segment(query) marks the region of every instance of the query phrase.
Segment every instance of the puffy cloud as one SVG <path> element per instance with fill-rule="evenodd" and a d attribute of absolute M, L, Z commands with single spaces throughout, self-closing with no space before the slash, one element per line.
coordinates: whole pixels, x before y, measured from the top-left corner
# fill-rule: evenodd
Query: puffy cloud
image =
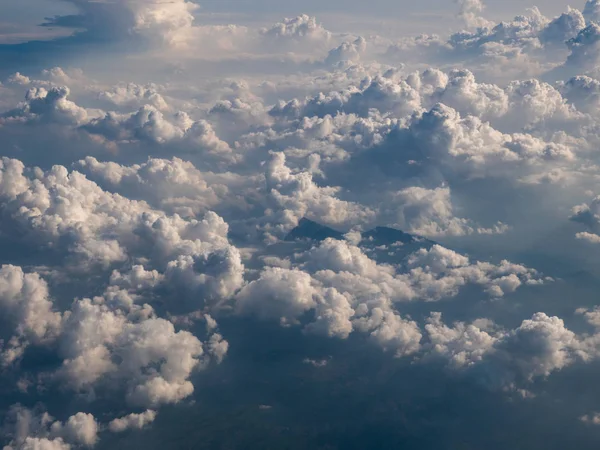
<path fill-rule="evenodd" d="M 140 414 L 132 413 L 126 416 L 112 420 L 108 425 L 109 430 L 114 433 L 118 433 L 123 432 L 129 429 L 142 429 L 155 420 L 157 413 L 153 410 L 147 410 Z"/>
<path fill-rule="evenodd" d="M 563 320 L 557 317 L 550 317 L 543 313 L 536 313 L 531 319 L 523 321 L 521 325 L 506 336 L 497 346 L 498 352 L 495 356 L 506 365 L 508 370 L 504 376 L 517 379 L 520 377 L 526 380 L 550 375 L 553 371 L 560 370 L 573 362 L 578 346 L 577 336 L 571 331 L 565 328 Z"/>
<path fill-rule="evenodd" d="M 429 337 L 428 356 L 434 356 L 446 359 L 451 367 L 477 376 L 481 382 L 492 388 L 513 389 L 526 385 L 535 379 L 545 377 L 578 361 L 587 360 L 583 339 L 565 327 L 563 320 L 557 317 L 551 317 L 543 313 L 537 313 L 513 330 L 504 330 L 488 320 L 480 319 L 470 324 L 459 322 L 451 328 L 443 324 L 439 313 L 433 313 L 425 327 Z"/>
<path fill-rule="evenodd" d="M 60 331 L 62 320 L 61 313 L 54 311 L 53 303 L 49 295 L 47 283 L 36 273 L 25 273 L 20 266 L 4 265 L 0 269 L 0 306 L 3 318 L 3 329 L 2 338 L 7 340 L 2 345 L 1 359 L 3 364 L 9 364 L 20 358 L 30 342 L 38 345 L 55 339 Z"/>
<path fill-rule="evenodd" d="M 207 156 L 211 156 L 229 161 L 232 157 L 232 150 L 229 145 L 218 137 L 210 124 L 204 120 L 194 121 L 184 112 L 178 112 L 168 117 L 152 106 L 144 105 L 137 112 L 129 114 L 106 113 L 103 117 L 94 119 L 85 124 L 82 129 L 93 135 L 99 135 L 110 141 L 133 141 L 138 140 L 147 141 L 158 144 L 173 142 L 181 143 L 196 151 L 204 151 Z"/>
<path fill-rule="evenodd" d="M 457 323 L 451 328 L 441 322 L 442 317 L 441 313 L 432 313 L 425 326 L 425 330 L 429 339 L 430 354 L 440 356 L 447 360 L 452 367 L 458 368 L 472 365 L 481 361 L 487 353 L 493 350 L 493 346 L 497 342 L 498 338 L 473 324 Z"/>
<path fill-rule="evenodd" d="M 597 0 L 587 0 L 585 4 L 584 8 L 582 12 L 584 17 L 588 23 L 595 22 L 600 22 L 600 2 Z"/>
<path fill-rule="evenodd" d="M 99 425 L 93 415 L 80 412 L 69 417 L 64 423 L 57 421 L 45 411 L 41 412 L 38 408 L 31 410 L 17 404 L 11 407 L 9 413 L 11 420 L 8 425 L 12 439 L 9 445 L 3 448 L 8 449 L 55 450 L 68 450 L 74 447 L 92 447 L 98 442 Z"/>
<path fill-rule="evenodd" d="M 290 270 L 277 267 L 271 267 L 265 269 L 258 280 L 252 281 L 241 290 L 236 296 L 236 310 L 242 314 L 251 314 L 264 319 L 278 319 L 285 323 L 297 320 L 302 314 L 316 306 L 315 296 L 317 292 L 312 279 L 309 274 L 296 269 Z"/>
<path fill-rule="evenodd" d="M 586 25 L 586 21 L 583 15 L 579 10 L 568 7 L 567 12 L 562 14 L 551 21 L 547 25 L 540 34 L 540 39 L 542 43 L 551 42 L 563 42 L 576 36 L 580 31 L 584 29 Z"/>
<path fill-rule="evenodd" d="M 330 337 L 338 337 L 344 339 L 348 337 L 353 330 L 353 325 L 351 319 L 355 313 L 348 298 L 334 289 L 329 288 L 324 291 L 323 295 L 318 298 L 318 303 L 315 313 L 316 316 L 315 321 L 307 325 L 306 330 L 313 333 L 323 335 Z"/>
<path fill-rule="evenodd" d="M 459 18 L 469 27 L 482 27 L 487 26 L 491 24 L 491 22 L 480 16 L 485 8 L 484 2 L 481 0 L 458 0 L 457 2 L 460 8 L 459 14 Z"/>
<path fill-rule="evenodd" d="M 71 445 L 67 444 L 60 438 L 56 438 L 51 440 L 46 438 L 39 438 L 27 437 L 23 442 L 18 448 L 21 450 L 71 450 Z M 11 446 L 6 446 L 7 450 L 11 450 L 14 448 Z"/>
<path fill-rule="evenodd" d="M 207 348 L 208 352 L 214 357 L 217 363 L 221 363 L 228 351 L 229 347 L 229 343 L 225 340 L 221 334 L 217 333 L 213 333 L 210 337 L 207 343 Z M 210 324 L 206 327 L 210 329 Z"/>
<path fill-rule="evenodd" d="M 69 87 L 53 87 L 48 90 L 42 87 L 40 88 L 32 88 L 27 91 L 25 102 L 21 103 L 16 109 L 7 112 L 0 116 L 0 123 L 12 120 L 27 120 L 31 121 L 36 120 L 75 126 L 81 125 L 89 121 L 93 116 L 86 109 L 82 108 L 73 102 L 67 99 L 70 93 Z"/>
<path fill-rule="evenodd" d="M 79 412 L 75 415 L 70 417 L 64 424 L 57 422 L 53 423 L 50 429 L 51 433 L 58 436 L 62 436 L 68 443 L 79 444 L 87 446 L 92 446 L 98 441 L 98 424 L 93 415 Z"/>
<path fill-rule="evenodd" d="M 600 237 L 599 235 L 587 232 L 578 232 L 580 233 L 576 233 L 576 238 L 579 239 L 584 240 L 590 242 L 588 243 L 596 244 L 600 243 Z"/>
<path fill-rule="evenodd" d="M 404 319 L 397 314 L 391 311 L 385 311 L 380 308 L 374 308 L 370 316 L 359 318 L 356 322 L 356 327 L 363 332 L 370 332 L 370 337 L 381 346 L 385 350 L 393 351 L 397 357 L 409 355 L 414 353 L 419 350 L 422 334 L 416 322 Z"/>
<path fill-rule="evenodd" d="M 442 89 L 438 89 L 430 94 L 433 101 L 440 102 L 459 111 L 484 118 L 494 118 L 504 115 L 509 109 L 508 95 L 498 86 L 491 84 L 477 83 L 474 75 L 471 71 L 463 69 L 464 70 L 453 70 L 447 76 L 447 80 Z"/>
<path fill-rule="evenodd" d="M 133 201 L 116 194 L 107 193 L 76 170 L 70 173 L 63 166 L 54 166 L 47 174 L 37 169 L 31 179 L 24 176 L 24 167 L 18 163 L 7 160 L 4 164 L 2 178 L 18 180 L 19 184 L 11 186 L 4 184 L 0 196 L 5 200 L 2 209 L 7 218 L 6 224 L 22 225 L 22 230 L 14 237 L 30 239 L 55 250 L 73 255 L 83 264 L 99 264 L 105 267 L 126 261 L 130 256 L 149 257 L 160 267 L 165 268 L 169 261 L 176 260 L 179 256 L 209 254 L 211 249 L 229 247 L 227 240 L 228 225 L 217 215 L 209 211 L 203 220 L 183 219 L 178 215 L 168 216 L 152 209 L 144 202 Z"/>
<path fill-rule="evenodd" d="M 334 187 L 321 187 L 314 182 L 312 174 L 308 172 L 295 173 L 285 165 L 286 157 L 284 153 L 273 153 L 267 167 L 266 179 L 268 191 L 274 206 L 281 211 L 282 222 L 290 228 L 296 225 L 302 217 L 315 218 L 328 224 L 347 224 L 367 222 L 374 217 L 373 211 L 358 204 L 338 199 L 336 195 L 341 189 Z"/>
<path fill-rule="evenodd" d="M 286 18 L 281 22 L 275 24 L 268 28 L 261 29 L 261 33 L 266 37 L 270 38 L 302 42 L 314 42 L 319 43 L 328 41 L 331 37 L 331 33 L 325 29 L 318 23 L 316 18 L 304 14 L 293 18 Z"/>
<path fill-rule="evenodd" d="M 591 425 L 600 425 L 600 414 L 598 413 L 594 413 L 592 414 L 588 414 L 581 417 L 580 420 L 585 423 Z"/>
<path fill-rule="evenodd" d="M 329 51 L 328 55 L 325 60 L 325 64 L 336 64 L 342 62 L 356 62 L 360 61 L 362 54 L 367 50 L 367 43 L 365 39 L 359 36 L 357 39 L 351 42 L 344 42 L 337 47 Z"/>
<path fill-rule="evenodd" d="M 133 83 L 129 83 L 125 85 L 119 85 L 110 90 L 101 92 L 99 98 L 112 104 L 121 107 L 138 108 L 144 105 L 150 105 L 161 111 L 167 110 L 170 108 L 161 94 L 157 86 L 153 85 L 146 85 L 144 86 Z"/>
<path fill-rule="evenodd" d="M 593 199 L 589 204 L 583 204 L 576 206 L 572 209 L 572 215 L 570 216 L 570 220 L 581 224 L 587 227 L 591 232 L 580 232 L 576 234 L 577 238 L 587 241 L 591 243 L 596 243 L 600 242 L 600 237 L 597 235 L 600 234 L 600 196 Z"/>
<path fill-rule="evenodd" d="M 303 324 L 304 332 L 344 339 L 354 332 L 364 333 L 385 350 L 393 351 L 398 357 L 413 354 L 421 348 L 421 331 L 417 322 L 401 315 L 402 302 L 415 301 L 433 301 L 456 296 L 461 288 L 469 284 L 481 286 L 490 296 L 497 297 L 513 292 L 523 284 L 539 284 L 544 282 L 534 270 L 504 261 L 499 265 L 479 262 L 471 263 L 467 257 L 435 244 L 430 250 L 422 249 L 408 256 L 402 267 L 378 263 L 366 255 L 362 249 L 348 242 L 329 238 L 301 254 L 295 254 L 294 268 L 266 267 L 257 279 L 249 283 L 236 295 L 236 309 L 239 314 L 256 316 L 265 320 L 278 320 L 282 325 Z M 496 339 L 460 324 L 458 331 L 447 329 L 438 317 L 429 324 L 430 339 L 438 339 L 437 353 L 456 353 L 456 364 L 468 364 L 468 360 L 480 360 L 485 352 L 490 348 Z M 471 333 L 481 340 L 481 345 L 463 353 L 456 349 Z"/>
<path fill-rule="evenodd" d="M 239 251 L 234 247 L 230 247 L 223 250 L 219 250 L 209 254 L 180 256 L 179 258 L 168 263 L 165 273 L 165 283 L 175 290 L 178 294 L 189 298 L 190 306 L 192 310 L 198 309 L 199 304 L 213 304 L 233 296 L 244 284 L 244 268 Z"/>
<path fill-rule="evenodd" d="M 192 394 L 194 387 L 188 378 L 204 353 L 202 344 L 195 336 L 185 331 L 176 332 L 172 324 L 166 320 L 152 317 L 137 323 L 131 322 L 121 313 L 112 311 L 100 302 L 95 303 L 88 299 L 83 299 L 75 303 L 65 327 L 65 331 L 60 341 L 61 355 L 65 358 L 59 374 L 68 379 L 72 387 L 81 389 L 91 387 L 98 383 L 105 377 L 124 383 L 126 387 L 128 401 L 135 405 L 148 406 L 177 402 Z M 156 368 L 151 371 L 144 370 L 150 365 Z"/>
<path fill-rule="evenodd" d="M 126 166 L 110 161 L 102 162 L 91 156 L 77 163 L 77 168 L 89 178 L 109 190 L 117 192 L 129 198 L 144 200 L 159 209 L 186 217 L 193 217 L 215 208 L 226 207 L 232 189 L 243 189 L 255 187 L 256 181 L 254 177 L 244 177 L 231 172 L 224 173 L 204 172 L 196 168 L 191 162 L 176 158 L 168 159 L 150 158 L 145 163 Z M 246 203 L 235 201 L 231 206 L 244 208 Z"/>
<path fill-rule="evenodd" d="M 574 67 L 578 70 L 588 70 L 595 67 L 600 57 L 599 47 L 600 37 L 600 27 L 597 23 L 592 23 L 583 29 L 574 37 L 566 42 L 571 53 L 565 63 L 566 68 Z"/>
<path fill-rule="evenodd" d="M 398 226 L 418 235 L 433 237 L 447 235 L 459 236 L 473 233 L 486 234 L 503 233 L 509 228 L 505 225 L 500 223 L 491 228 L 474 227 L 468 220 L 454 217 L 449 188 L 442 187 L 433 190 L 417 187 L 410 187 L 393 194 L 392 204 L 397 208 Z"/>
<path fill-rule="evenodd" d="M 314 97 L 301 100 L 296 99 L 289 102 L 276 105 L 270 112 L 271 115 L 293 117 L 315 116 L 324 117 L 328 115 L 334 116 L 338 113 L 356 114 L 365 118 L 373 108 L 385 113 L 393 113 L 398 116 L 408 115 L 421 107 L 420 103 L 421 99 L 418 91 L 411 84 L 420 83 L 422 79 L 412 80 L 410 85 L 406 80 L 399 79 L 392 70 L 390 73 L 379 74 L 373 78 L 369 77 L 360 81 L 358 86 L 352 85 L 341 91 L 334 91 L 326 94 L 320 93 Z M 337 55 L 338 51 L 332 51 Z"/>
<path fill-rule="evenodd" d="M 75 25 L 85 29 L 94 37 L 113 39 L 123 39 L 133 36 L 138 36 L 156 43 L 175 45 L 185 43 L 190 37 L 194 18 L 192 13 L 198 6 L 186 0 L 178 0 L 165 3 L 148 0 L 121 0 L 114 2 L 98 2 L 90 0 L 67 0 L 79 9 L 81 15 L 73 16 L 56 16 L 48 22 L 47 26 Z"/>
<path fill-rule="evenodd" d="M 435 245 L 430 249 L 421 249 L 408 257 L 408 265 L 411 269 L 410 274 L 417 281 L 421 296 L 434 300 L 455 295 L 460 287 L 470 283 L 482 286 L 490 296 L 497 297 L 513 292 L 523 284 L 536 285 L 552 279 L 542 279 L 536 270 L 504 260 L 497 265 L 479 261 L 471 263 L 469 258 L 439 245 Z"/>
<path fill-rule="evenodd" d="M 598 80 L 585 76 L 575 76 L 564 82 L 559 82 L 559 88 L 562 95 L 568 102 L 574 105 L 579 111 L 591 113 L 597 111 L 600 106 L 600 83 Z"/>

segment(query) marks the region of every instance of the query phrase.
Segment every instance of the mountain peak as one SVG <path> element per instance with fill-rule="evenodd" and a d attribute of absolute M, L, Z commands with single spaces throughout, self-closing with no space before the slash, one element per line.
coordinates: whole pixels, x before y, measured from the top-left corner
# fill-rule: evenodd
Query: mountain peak
<path fill-rule="evenodd" d="M 296 227 L 289 232 L 285 239 L 287 241 L 303 240 L 307 239 L 321 241 L 330 238 L 341 240 L 344 235 L 340 232 L 324 225 L 318 223 L 306 218 L 302 218 Z"/>
<path fill-rule="evenodd" d="M 322 241 L 328 238 L 338 239 L 339 240 L 344 239 L 344 233 L 306 218 L 302 218 L 294 229 L 291 230 L 285 238 L 285 241 L 308 240 Z M 434 242 L 424 238 L 410 234 L 398 229 L 378 226 L 361 234 L 364 240 L 378 245 L 391 244 L 398 242 L 405 244 L 419 243 L 431 246 Z"/>

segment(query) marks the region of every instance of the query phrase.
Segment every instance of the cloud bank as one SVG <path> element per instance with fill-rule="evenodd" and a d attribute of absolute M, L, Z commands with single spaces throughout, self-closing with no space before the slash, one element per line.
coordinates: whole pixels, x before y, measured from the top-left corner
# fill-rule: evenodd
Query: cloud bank
<path fill-rule="evenodd" d="M 600 362 L 600 313 L 595 296 L 600 271 L 596 244 L 600 243 L 599 140 L 600 83 L 597 70 L 600 6 L 592 0 L 552 18 L 533 8 L 503 23 L 492 20 L 480 0 L 457 1 L 462 31 L 413 37 L 328 29 L 318 18 L 304 13 L 269 24 L 257 20 L 223 25 L 191 1 L 67 0 L 78 12 L 49 18 L 43 26 L 73 29 L 73 35 L 48 42 L 1 47 L 8 56 L 42 45 L 44 60 L 33 51 L 27 64 L 7 58 L 0 82 L 0 358 L 2 439 L 6 449 L 145 448 L 201 447 L 239 436 L 230 448 L 250 448 L 244 413 L 266 428 L 267 444 L 275 448 L 284 428 L 307 438 L 303 448 L 343 448 L 348 430 L 370 429 L 364 436 L 412 448 L 458 448 L 445 411 L 454 411 L 460 423 L 486 420 L 490 435 L 467 434 L 467 448 L 504 448 L 532 441 L 539 429 L 529 412 L 570 429 L 551 448 L 594 448 L 600 394 L 591 382 Z M 199 418 L 206 442 L 184 428 L 177 443 L 161 444 L 188 416 Z M 304 412 L 307 402 L 333 409 L 339 425 Z M 502 423 L 524 417 L 511 441 L 497 439 Z M 93 50 L 93 62 L 73 51 L 83 45 Z M 356 404 L 367 405 L 359 420 L 344 411 L 358 411 Z M 581 399 L 572 386 L 584 386 L 590 393 Z M 378 402 L 382 395 L 402 408 Z"/>

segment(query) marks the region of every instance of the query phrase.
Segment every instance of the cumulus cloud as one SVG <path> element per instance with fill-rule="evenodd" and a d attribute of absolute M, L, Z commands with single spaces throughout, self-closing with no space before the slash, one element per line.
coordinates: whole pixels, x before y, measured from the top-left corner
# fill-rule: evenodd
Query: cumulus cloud
<path fill-rule="evenodd" d="M 161 111 L 170 109 L 169 107 L 162 95 L 161 95 L 157 86 L 151 85 L 142 86 L 134 83 L 127 83 L 129 84 L 117 86 L 110 90 L 104 91 L 99 94 L 100 99 L 120 107 L 138 108 L 144 105 L 150 105 Z"/>
<path fill-rule="evenodd" d="M 600 234 L 600 197 L 595 197 L 592 201 L 586 204 L 585 203 L 572 208 L 572 215 L 570 216 L 570 220 L 580 224 L 587 228 L 592 232 L 585 231 L 576 233 L 576 238 L 586 241 L 593 244 L 600 242 L 599 232 Z"/>
<path fill-rule="evenodd" d="M 140 414 L 132 413 L 126 416 L 112 420 L 108 425 L 109 430 L 114 433 L 118 433 L 123 432 L 129 429 L 142 429 L 155 420 L 156 416 L 156 412 L 152 410 L 147 410 Z"/>
<path fill-rule="evenodd" d="M 375 215 L 369 208 L 350 202 L 338 199 L 335 195 L 341 190 L 336 187 L 321 187 L 314 182 L 312 174 L 308 172 L 295 173 L 285 165 L 286 157 L 284 153 L 273 153 L 267 168 L 266 180 L 269 194 L 281 217 L 280 222 L 288 222 L 290 228 L 296 225 L 301 217 L 317 218 L 321 221 L 328 224 L 348 224 L 366 222 Z"/>
<path fill-rule="evenodd" d="M 73 102 L 67 99 L 70 92 L 69 88 L 65 87 L 53 87 L 48 90 L 44 88 L 33 88 L 28 90 L 24 102 L 16 108 L 3 114 L 3 121 L 18 120 L 25 120 L 32 121 L 37 120 L 77 126 L 85 123 L 90 119 L 88 111 L 80 107 Z"/>
<path fill-rule="evenodd" d="M 587 22 L 598 22 L 600 18 L 600 3 L 596 0 L 587 0 L 585 4 L 584 8 L 582 12 Z"/>
<path fill-rule="evenodd" d="M 10 364 L 21 357 L 27 346 L 30 342 L 37 345 L 54 340 L 60 331 L 62 323 L 62 315 L 54 310 L 54 306 L 49 294 L 47 283 L 36 273 L 24 273 L 21 267 L 10 265 L 3 265 L 0 269 L 0 306 L 3 312 L 3 340 L 1 358 L 4 365 Z"/>
<path fill-rule="evenodd" d="M 194 20 L 192 13 L 198 6 L 186 0 L 179 0 L 165 3 L 148 0 L 121 0 L 114 2 L 97 2 L 89 0 L 69 0 L 79 11 L 79 15 L 73 16 L 59 16 L 49 19 L 46 26 L 61 26 L 80 27 L 85 29 L 95 37 L 114 39 L 121 39 L 131 36 L 139 36 L 154 42 L 164 43 L 172 45 L 184 43 L 188 39 Z"/>
<path fill-rule="evenodd" d="M 261 29 L 261 32 L 264 36 L 279 39 L 303 42 L 318 42 L 330 40 L 331 33 L 322 27 L 317 21 L 316 17 L 304 14 L 293 18 L 287 18 L 282 21 L 275 24 L 268 28 Z"/>
<path fill-rule="evenodd" d="M 469 27 L 482 27 L 487 26 L 491 24 L 491 22 L 482 17 L 481 14 L 485 8 L 483 1 L 479 0 L 459 0 L 458 2 L 460 9 L 459 14 L 459 18 Z"/>
<path fill-rule="evenodd" d="M 585 350 L 584 338 L 577 335 L 565 327 L 563 320 L 557 317 L 551 317 L 543 313 L 537 313 L 513 330 L 504 330 L 489 320 L 479 319 L 470 324 L 458 322 L 451 328 L 441 322 L 441 314 L 433 313 L 425 327 L 429 340 L 427 356 L 442 358 L 448 361 L 450 367 L 478 378 L 480 382 L 494 389 L 516 389 L 531 383 L 534 379 L 546 377 L 578 361 L 587 361 L 589 357 Z"/>
<path fill-rule="evenodd" d="M 62 436 L 68 442 L 88 446 L 92 446 L 97 442 L 98 424 L 93 415 L 79 412 L 75 415 L 70 417 L 64 424 L 60 422 L 54 422 L 50 429 L 52 434 L 55 435 Z"/>
<path fill-rule="evenodd" d="M 404 272 L 391 265 L 378 263 L 365 254 L 364 250 L 348 242 L 329 238 L 304 253 L 295 255 L 299 265 L 294 268 L 266 267 L 257 279 L 245 286 L 236 297 L 237 314 L 255 316 L 264 320 L 275 320 L 286 326 L 304 324 L 304 332 L 345 339 L 354 332 L 365 333 L 385 350 L 390 350 L 400 357 L 419 351 L 422 333 L 418 323 L 400 315 L 402 302 L 433 301 L 455 297 L 463 287 L 468 285 L 481 286 L 491 297 L 499 297 L 513 292 L 523 284 L 538 285 L 546 281 L 531 269 L 505 261 L 498 265 L 480 262 L 472 263 L 467 257 L 435 244 L 430 250 L 422 249 L 406 257 Z"/>
<path fill-rule="evenodd" d="M 92 414 L 80 412 L 69 417 L 64 423 L 56 420 L 45 411 L 31 410 L 17 403 L 11 407 L 9 413 L 11 420 L 11 434 L 13 438 L 4 449 L 32 449 L 67 450 L 72 448 L 93 447 L 98 441 L 99 424 Z"/>
<path fill-rule="evenodd" d="M 361 55 L 367 50 L 367 43 L 365 39 L 359 36 L 357 39 L 351 42 L 344 42 L 334 49 L 330 50 L 325 60 L 325 64 L 337 64 L 342 62 L 355 63 L 360 61 Z"/>
<path fill-rule="evenodd" d="M 172 324 L 166 320 L 152 317 L 137 323 L 131 322 L 122 314 L 112 311 L 102 304 L 94 303 L 88 299 L 83 299 L 74 305 L 60 345 L 64 360 L 59 375 L 68 379 L 74 388 L 83 389 L 93 386 L 104 378 L 119 380 L 127 384 L 127 398 L 132 404 L 147 406 L 178 402 L 192 393 L 194 388 L 188 378 L 192 371 L 199 363 L 199 358 L 203 353 L 202 343 L 194 336 L 185 331 L 176 332 Z M 148 373 L 143 369 L 150 364 L 156 365 L 156 370 Z"/>
<path fill-rule="evenodd" d="M 393 195 L 393 203 L 397 206 L 398 224 L 400 228 L 407 230 L 418 235 L 433 237 L 443 235 L 452 235 L 457 236 L 474 233 L 486 234 L 503 233 L 509 228 L 501 222 L 492 228 L 473 227 L 468 220 L 455 217 L 450 197 L 450 190 L 444 187 L 431 190 L 418 187 L 412 187 L 401 190 Z"/>

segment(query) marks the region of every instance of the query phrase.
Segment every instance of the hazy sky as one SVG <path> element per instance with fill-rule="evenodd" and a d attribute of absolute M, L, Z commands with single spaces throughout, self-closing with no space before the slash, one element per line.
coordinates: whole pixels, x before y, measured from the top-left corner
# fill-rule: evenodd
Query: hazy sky
<path fill-rule="evenodd" d="M 218 18 L 205 17 L 204 14 L 225 13 L 229 16 L 237 16 L 238 21 L 266 23 L 279 16 L 288 15 L 292 16 L 304 13 L 319 15 L 327 26 L 334 30 L 340 30 L 350 21 L 368 28 L 378 28 L 380 19 L 385 19 L 385 24 L 390 28 L 402 26 L 403 30 L 392 30 L 397 34 L 409 34 L 423 32 L 446 31 L 450 28 L 460 26 L 455 20 L 456 4 L 454 0 L 394 1 L 382 0 L 375 0 L 368 2 L 332 0 L 326 2 L 315 0 L 308 0 L 302 3 L 276 0 L 214 0 L 199 2 L 201 9 L 195 13 L 200 14 L 200 20 L 211 21 L 228 21 L 227 16 Z M 2 7 L 2 19 L 0 23 L 0 40 L 23 41 L 32 36 L 48 36 L 50 31 L 36 28 L 48 16 L 76 13 L 76 9 L 69 4 L 59 0 L 27 0 L 22 2 L 6 2 Z M 545 14 L 554 15 L 564 10 L 568 3 L 560 0 L 521 1 L 517 0 L 508 0 L 500 2 L 488 2 L 486 13 L 493 20 L 507 20 L 533 6 L 538 6 Z"/>

